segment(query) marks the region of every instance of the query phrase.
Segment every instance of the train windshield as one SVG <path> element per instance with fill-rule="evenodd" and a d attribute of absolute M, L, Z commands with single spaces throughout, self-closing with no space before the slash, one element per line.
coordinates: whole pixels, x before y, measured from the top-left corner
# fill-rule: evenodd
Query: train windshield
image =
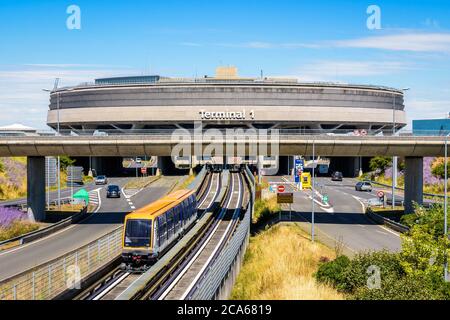
<path fill-rule="evenodd" d="M 151 220 L 135 219 L 131 219 L 127 221 L 125 233 L 125 246 L 132 247 L 149 247 L 150 245 L 151 224 Z"/>

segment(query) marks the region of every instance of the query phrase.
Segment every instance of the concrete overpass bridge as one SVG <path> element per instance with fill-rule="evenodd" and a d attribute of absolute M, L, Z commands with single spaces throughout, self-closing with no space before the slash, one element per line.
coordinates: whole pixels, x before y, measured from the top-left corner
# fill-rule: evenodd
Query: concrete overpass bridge
<path fill-rule="evenodd" d="M 198 155 L 214 145 L 212 156 L 235 156 L 237 148 L 243 148 L 247 155 L 254 151 L 259 155 L 278 155 L 283 156 L 302 155 L 309 156 L 313 154 L 323 156 L 403 156 L 406 160 L 405 185 L 405 206 L 407 211 L 411 211 L 413 202 L 422 203 L 423 199 L 422 189 L 423 181 L 423 157 L 430 156 L 444 156 L 445 137 L 441 136 L 343 136 L 305 135 L 289 133 L 283 133 L 262 137 L 257 135 L 251 136 L 244 136 L 240 135 L 228 136 L 189 135 L 175 137 L 170 134 L 164 134 L 102 136 L 69 136 L 0 138 L 0 157 L 24 156 L 28 157 L 27 173 L 28 199 L 28 207 L 33 213 L 37 220 L 43 220 L 45 213 L 45 156 L 101 156 L 110 157 L 140 155 L 159 156 L 169 162 L 173 148 L 184 148 L 194 155 Z"/>

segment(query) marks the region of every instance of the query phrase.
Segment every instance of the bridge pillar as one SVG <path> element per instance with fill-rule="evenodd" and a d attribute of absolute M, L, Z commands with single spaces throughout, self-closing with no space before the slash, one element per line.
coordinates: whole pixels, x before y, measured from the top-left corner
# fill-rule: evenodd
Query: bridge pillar
<path fill-rule="evenodd" d="M 405 199 L 404 203 L 405 209 L 405 213 L 412 213 L 414 210 L 413 205 L 413 201 L 421 205 L 423 202 L 423 157 L 405 157 Z"/>
<path fill-rule="evenodd" d="M 45 197 L 46 193 L 45 186 L 45 157 L 27 157 L 27 198 L 28 216 L 36 221 L 45 221 Z"/>

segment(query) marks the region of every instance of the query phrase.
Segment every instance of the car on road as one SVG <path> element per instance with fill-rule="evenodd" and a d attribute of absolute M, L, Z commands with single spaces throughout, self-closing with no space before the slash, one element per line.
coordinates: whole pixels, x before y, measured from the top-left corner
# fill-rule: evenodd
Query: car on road
<path fill-rule="evenodd" d="M 106 185 L 108 182 L 107 177 L 104 175 L 100 175 L 95 178 L 95 184 L 98 185 Z"/>
<path fill-rule="evenodd" d="M 107 193 L 106 191 L 107 198 L 120 198 L 120 190 L 119 186 L 115 185 L 109 185 L 107 188 Z"/>
<path fill-rule="evenodd" d="M 343 180 L 343 176 L 342 172 L 336 171 L 332 174 L 331 179 L 333 181 L 341 181 Z"/>
<path fill-rule="evenodd" d="M 364 182 L 358 182 L 355 186 L 355 190 L 358 191 L 366 191 L 370 192 L 372 191 L 372 187 L 371 183 L 367 181 L 362 181 Z"/>

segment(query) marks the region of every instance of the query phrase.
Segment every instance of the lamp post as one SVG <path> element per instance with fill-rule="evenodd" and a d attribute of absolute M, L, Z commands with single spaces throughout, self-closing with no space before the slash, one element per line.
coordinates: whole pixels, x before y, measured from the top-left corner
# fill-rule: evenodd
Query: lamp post
<path fill-rule="evenodd" d="M 395 189 L 397 185 L 397 162 L 398 159 L 395 155 L 392 159 L 392 208 L 394 211 L 395 207 Z M 393 109 L 392 107 L 393 113 L 393 118 L 392 135 L 395 136 L 396 132 L 396 119 L 395 114 L 396 109 L 395 107 L 396 101 L 396 97 L 394 92 L 393 95 Z M 400 90 L 404 93 L 406 91 L 410 90 L 410 88 L 404 88 Z"/>
<path fill-rule="evenodd" d="M 448 222 L 447 218 L 448 202 L 448 186 L 447 188 L 448 180 L 448 172 L 447 174 L 448 166 L 448 138 L 450 135 L 450 133 L 448 133 L 445 138 L 445 149 L 444 170 L 444 234 L 447 239 L 448 235 Z M 447 283 L 449 281 L 448 276 L 448 262 L 447 255 L 445 259 L 444 278 Z"/>
<path fill-rule="evenodd" d="M 57 200 L 58 206 L 58 210 L 60 210 L 61 206 L 61 196 L 60 175 L 60 156 L 58 156 L 57 159 L 57 188 L 58 196 Z M 57 102 L 57 136 L 61 135 L 60 134 L 60 124 L 59 109 L 60 97 L 59 92 L 56 92 Z M 53 92 L 57 89 L 59 81 L 59 78 L 56 78 L 54 87 Z M 43 91 L 52 93 L 52 90 L 46 89 L 42 89 Z"/>
<path fill-rule="evenodd" d="M 315 142 L 313 139 L 313 144 L 312 151 L 313 155 L 312 172 L 312 206 L 311 225 L 311 239 L 313 243 L 315 240 L 315 206 L 314 202 L 315 188 L 315 163 L 314 165 L 315 157 Z"/>

